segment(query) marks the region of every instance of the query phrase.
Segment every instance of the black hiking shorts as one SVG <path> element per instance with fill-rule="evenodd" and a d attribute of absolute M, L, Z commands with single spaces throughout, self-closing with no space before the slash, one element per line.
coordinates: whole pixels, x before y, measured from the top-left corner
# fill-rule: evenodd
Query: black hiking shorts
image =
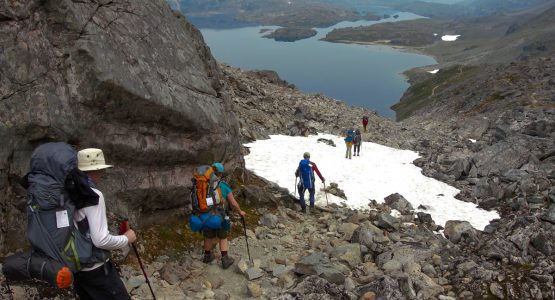
<path fill-rule="evenodd" d="M 204 238 L 209 239 L 217 238 L 221 239 L 225 239 L 227 238 L 229 234 L 229 230 L 221 229 L 214 230 L 212 229 L 205 229 L 202 231 Z"/>

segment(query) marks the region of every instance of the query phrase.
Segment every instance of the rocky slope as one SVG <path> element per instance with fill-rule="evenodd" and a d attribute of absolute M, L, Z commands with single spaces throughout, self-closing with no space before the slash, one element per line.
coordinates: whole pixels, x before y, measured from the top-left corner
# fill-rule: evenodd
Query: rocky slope
<path fill-rule="evenodd" d="M 554 58 L 542 58 L 485 69 L 481 75 L 457 68 L 435 74 L 456 79 L 438 87 L 424 84 L 420 93 L 407 93 L 431 96 L 413 116 L 399 123 L 381 118 L 374 113 L 318 94 L 303 94 L 270 71 L 246 72 L 227 66 L 217 67 L 202 43 L 181 43 L 172 51 L 165 34 L 199 34 L 176 17 L 163 19 L 182 25 L 183 32 L 162 25 L 156 35 L 143 35 L 143 40 L 132 39 L 131 33 L 153 27 L 130 26 L 151 20 L 134 15 L 152 13 L 160 22 L 166 7 L 152 3 L 127 11 L 134 4 L 109 1 L 88 12 L 83 32 L 70 47 L 41 47 L 45 54 L 16 57 L 39 60 L 24 65 L 27 72 L 39 70 L 42 65 L 54 60 L 53 72 L 31 82 L 2 78 L 8 96 L 1 103 L 2 121 L 11 120 L 13 127 L 2 127 L 2 138 L 11 141 L 3 170 L 6 195 L 22 195 L 14 181 L 23 173 L 32 145 L 55 137 L 76 140 L 79 147 L 94 140 L 127 174 L 113 174 L 106 190 L 114 191 L 111 198 L 127 200 L 121 194 L 132 194 L 134 202 L 146 205 L 156 192 L 168 192 L 165 207 L 171 207 L 186 189 L 178 174 L 189 178 L 189 163 L 217 157 L 201 157 L 197 147 L 208 138 L 195 131 L 198 125 L 180 104 L 201 101 L 214 104 L 191 112 L 227 119 L 229 124 L 218 124 L 210 118 L 201 119 L 221 140 L 236 139 L 222 156 L 238 162 L 239 142 L 265 138 L 271 134 L 305 135 L 318 132 L 342 133 L 345 128 L 359 126 L 362 114 L 370 116 L 369 132 L 363 139 L 395 147 L 419 151 L 423 157 L 414 162 L 427 174 L 461 188 L 460 199 L 501 211 L 502 217 L 480 232 L 465 222 L 448 221 L 442 235 L 428 214 L 414 211 L 399 194 L 385 198 L 385 204 L 369 203 L 368 210 L 355 211 L 334 205 L 301 215 L 293 198 L 273 183 L 239 170 L 232 180 L 236 195 L 252 217 L 262 215 L 258 224 L 249 221 L 247 235 L 252 260 L 250 264 L 244 235 L 233 239 L 230 251 L 238 263 L 224 272 L 215 261 L 207 266 L 200 262 L 202 245 L 183 225 L 173 227 L 159 234 L 183 236 L 194 250 L 173 255 L 158 254 L 146 267 L 159 299 L 243 299 L 248 298 L 305 299 L 552 299 L 555 270 L 555 163 L 553 90 Z M 2 53 L 22 53 L 37 41 L 50 45 L 73 41 L 71 27 L 63 28 L 65 35 L 54 35 L 49 24 L 73 20 L 85 3 L 64 2 L 65 6 L 39 2 L 28 6 L 2 6 L 2 29 L 13 50 Z M 149 298 L 149 291 L 135 262 L 130 257 L 122 267 L 122 278 L 135 300 Z M 20 102 L 45 105 L 53 110 L 38 110 L 50 123 L 37 130 L 38 125 L 28 126 Z M 55 297 L 35 285 L 15 285 L 16 298 Z M 132 68 L 126 56 L 115 56 L 128 65 L 130 76 L 108 59 L 117 53 L 140 49 L 149 53 L 133 52 L 131 57 L 141 57 Z M 3 200 L 2 221 L 20 216 L 21 202 Z M 143 139 L 108 138 L 99 134 L 98 127 L 103 131 L 122 129 Z M 113 210 L 136 211 L 125 200 L 122 208 L 112 202 Z M 138 185 L 130 174 L 151 175 Z M 151 239 L 140 241 L 140 252 L 150 248 Z M 148 84 L 156 76 L 163 78 L 155 88 Z M 179 63 L 182 56 L 190 59 L 191 68 Z M 109 25 L 101 21 L 123 14 Z M 235 232 L 242 233 L 239 221 L 234 219 Z M 57 295 L 58 299 L 71 298 L 71 292 Z M 147 208 L 140 216 L 157 216 Z M 63 54 L 46 59 L 51 51 Z M 181 68 L 178 75 L 167 64 Z M 51 91 L 55 86 L 69 95 Z M 12 60 L 0 59 L 3 68 Z M 132 107 L 124 96 L 132 95 Z M 90 60 L 75 59 L 80 53 Z M 29 26 L 37 30 L 15 30 Z M 29 76 L 22 71 L 8 73 Z M 14 82 L 28 82 L 16 88 Z M 194 152 L 189 157 L 183 147 Z M 12 118 L 7 112 L 20 114 Z M 64 118 L 53 118 L 60 112 Z M 115 33 L 127 29 L 122 36 Z M 75 68 L 64 69 L 67 63 Z"/>
<path fill-rule="evenodd" d="M 371 129 L 365 140 L 418 151 L 423 156 L 414 163 L 423 168 L 423 173 L 462 189 L 458 197 L 464 201 L 473 202 L 486 209 L 497 209 L 503 217 L 491 223 L 483 233 L 457 223 L 454 227 L 470 231 L 452 240 L 457 246 L 441 246 L 440 252 L 446 251 L 452 260 L 443 267 L 444 277 L 431 280 L 436 283 L 444 282 L 443 291 L 433 296 L 417 296 L 419 291 L 412 292 L 401 287 L 402 293 L 389 299 L 434 299 L 440 294 L 466 299 L 485 297 L 513 299 L 552 299 L 555 256 L 554 233 L 555 225 L 555 96 L 553 88 L 555 69 L 555 57 L 547 56 L 500 66 L 488 66 L 484 68 L 456 67 L 427 77 L 447 77 L 444 84 L 438 84 L 426 105 L 401 123 L 393 123 L 371 114 Z M 233 91 L 235 108 L 242 121 L 241 130 L 245 138 L 263 138 L 268 134 L 279 132 L 295 135 L 319 131 L 341 133 L 344 128 L 358 125 L 358 116 L 367 112 L 318 95 L 302 95 L 269 73 L 243 72 L 227 67 L 225 71 Z M 417 84 L 407 92 L 405 102 L 421 87 Z M 298 107 L 301 103 L 306 109 L 300 115 Z M 374 286 L 373 291 L 383 291 Z"/>
<path fill-rule="evenodd" d="M 194 165 L 220 160 L 231 166 L 242 164 L 238 134 L 238 121 L 232 111 L 232 103 L 221 82 L 221 72 L 203 41 L 201 34 L 180 15 L 174 14 L 163 0 L 139 4 L 133 1 L 5 1 L 0 4 L 0 37 L 2 48 L 0 55 L 0 161 L 0 254 L 8 244 L 14 248 L 25 244 L 24 192 L 19 185 L 19 179 L 29 170 L 28 162 L 33 149 L 41 143 L 53 140 L 67 141 L 78 148 L 97 147 L 104 149 L 108 162 L 118 167 L 109 172 L 109 178 L 101 187 L 105 192 L 110 211 L 131 216 L 133 223 L 148 223 L 156 219 L 174 215 L 174 209 L 184 206 L 191 172 Z"/>

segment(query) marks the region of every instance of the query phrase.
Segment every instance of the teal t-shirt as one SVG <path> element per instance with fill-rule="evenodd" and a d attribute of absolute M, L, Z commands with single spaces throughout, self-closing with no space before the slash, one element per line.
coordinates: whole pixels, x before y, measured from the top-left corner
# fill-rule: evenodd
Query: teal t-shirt
<path fill-rule="evenodd" d="M 227 196 L 232 190 L 230 186 L 225 182 L 221 181 L 219 185 L 221 190 L 223 199 L 227 200 Z"/>

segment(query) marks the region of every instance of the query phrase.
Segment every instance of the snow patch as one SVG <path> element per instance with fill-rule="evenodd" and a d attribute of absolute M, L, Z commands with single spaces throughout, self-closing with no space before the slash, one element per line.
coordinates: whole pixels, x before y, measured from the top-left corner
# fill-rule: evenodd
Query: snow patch
<path fill-rule="evenodd" d="M 445 35 L 440 38 L 444 41 L 455 41 L 462 35 Z"/>
<path fill-rule="evenodd" d="M 435 69 L 431 71 L 428 71 L 428 73 L 435 74 L 439 71 L 439 69 Z"/>

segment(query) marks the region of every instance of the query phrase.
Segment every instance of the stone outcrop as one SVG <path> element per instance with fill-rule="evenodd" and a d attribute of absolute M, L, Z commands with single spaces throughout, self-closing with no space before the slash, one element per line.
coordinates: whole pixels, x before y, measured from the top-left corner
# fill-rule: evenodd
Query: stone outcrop
<path fill-rule="evenodd" d="M 18 181 L 28 170 L 30 155 L 36 146 L 47 141 L 67 141 L 78 148 L 97 147 L 103 149 L 109 163 L 116 165 L 101 188 L 105 193 L 111 211 L 130 216 L 134 224 L 149 222 L 175 214 L 175 209 L 185 206 L 193 165 L 223 160 L 228 168 L 241 164 L 238 121 L 232 111 L 231 99 L 224 89 L 221 72 L 199 32 L 180 15 L 173 12 L 163 0 L 140 2 L 123 0 L 107 1 L 46 1 L 32 0 L 27 1 L 3 1 L 0 5 L 0 37 L 2 48 L 0 55 L 0 179 L 0 252 L 4 252 L 6 243 L 15 248 L 23 242 L 25 193 L 18 185 Z"/>

